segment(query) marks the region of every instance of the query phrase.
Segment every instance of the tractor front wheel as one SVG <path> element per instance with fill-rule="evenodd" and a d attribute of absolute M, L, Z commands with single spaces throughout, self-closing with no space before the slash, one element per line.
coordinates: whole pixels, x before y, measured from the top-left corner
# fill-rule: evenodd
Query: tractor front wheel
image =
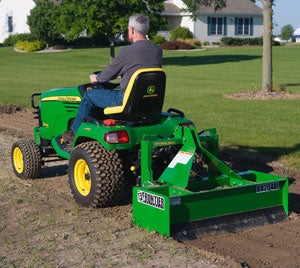
<path fill-rule="evenodd" d="M 34 179 L 40 175 L 42 159 L 41 152 L 39 147 L 33 139 L 24 138 L 17 141 L 13 143 L 11 151 L 11 159 L 13 170 L 16 176 L 22 179 Z"/>
<path fill-rule="evenodd" d="M 105 149 L 97 142 L 92 141 L 83 143 L 77 146 L 72 152 L 69 164 L 69 180 L 72 193 L 76 201 L 83 206 L 92 207 L 104 207 L 112 204 L 117 201 L 120 196 L 124 186 L 124 177 L 123 162 L 116 151 L 110 151 Z"/>

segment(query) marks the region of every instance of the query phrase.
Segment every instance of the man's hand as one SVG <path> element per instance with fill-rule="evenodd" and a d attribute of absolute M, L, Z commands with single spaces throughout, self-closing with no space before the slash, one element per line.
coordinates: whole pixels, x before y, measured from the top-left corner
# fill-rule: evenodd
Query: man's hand
<path fill-rule="evenodd" d="M 97 83 L 97 75 L 95 74 L 91 74 L 90 77 L 90 82 L 93 83 Z"/>

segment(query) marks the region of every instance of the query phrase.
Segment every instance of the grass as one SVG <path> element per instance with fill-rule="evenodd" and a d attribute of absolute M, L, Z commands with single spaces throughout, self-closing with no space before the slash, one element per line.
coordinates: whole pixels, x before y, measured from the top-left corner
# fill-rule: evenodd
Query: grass
<path fill-rule="evenodd" d="M 287 161 L 289 165 L 300 168 L 300 149 L 299 100 L 237 100 L 224 98 L 223 94 L 260 90 L 262 77 L 262 47 L 242 47 L 240 48 L 211 48 L 206 50 L 192 51 L 164 51 L 164 68 L 167 74 L 167 90 L 164 108 L 174 107 L 183 111 L 187 117 L 193 120 L 199 130 L 210 127 L 216 127 L 220 136 L 220 144 L 226 146 L 233 146 L 240 150 L 274 155 L 274 159 L 280 159 Z M 109 61 L 109 48 L 76 49 L 60 53 L 16 53 L 10 48 L 0 48 L 0 57 L 2 64 L 0 65 L 1 79 L 0 87 L 1 103 L 18 104 L 30 107 L 29 97 L 32 93 L 41 92 L 52 88 L 77 85 L 87 83 L 90 72 L 102 69 Z M 274 88 L 285 88 L 288 92 L 300 93 L 300 46 L 273 47 L 273 78 Z"/>

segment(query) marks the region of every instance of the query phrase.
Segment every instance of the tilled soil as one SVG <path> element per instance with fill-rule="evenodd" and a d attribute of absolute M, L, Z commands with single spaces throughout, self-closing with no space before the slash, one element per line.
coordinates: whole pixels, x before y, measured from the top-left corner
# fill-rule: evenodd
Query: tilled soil
<path fill-rule="evenodd" d="M 268 156 L 253 157 L 246 154 L 237 156 L 231 154 L 229 149 L 223 151 L 224 160 L 228 162 L 238 170 L 252 169 L 289 177 L 290 182 L 289 193 L 289 216 L 284 222 L 252 228 L 234 233 L 227 233 L 204 235 L 195 240 L 180 242 L 147 231 L 132 225 L 131 218 L 131 203 L 129 199 L 119 206 L 102 209 L 94 209 L 84 208 L 76 204 L 70 192 L 67 174 L 67 161 L 48 163 L 43 170 L 41 178 L 36 180 L 20 180 L 12 172 L 9 155 L 12 142 L 22 137 L 32 137 L 32 127 L 37 123 L 33 118 L 32 111 L 13 106 L 0 106 L 0 161 L 1 165 L 0 178 L 0 267 L 159 267 L 300 267 L 300 171 L 289 169 L 279 162 L 270 160 Z"/>

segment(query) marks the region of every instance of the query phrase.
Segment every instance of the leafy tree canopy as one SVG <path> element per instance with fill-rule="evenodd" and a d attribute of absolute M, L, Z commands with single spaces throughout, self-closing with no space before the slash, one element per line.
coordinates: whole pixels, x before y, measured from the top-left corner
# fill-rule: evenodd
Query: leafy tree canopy
<path fill-rule="evenodd" d="M 150 17 L 150 26 L 149 35 L 154 35 L 161 27 L 166 28 L 167 23 L 160 15 L 164 8 L 164 0 L 158 0 L 144 1 L 138 0 L 121 0 L 117 1 L 105 0 L 65 0 L 59 7 L 59 17 L 56 26 L 65 35 L 66 39 L 71 40 L 85 31 L 89 37 L 94 37 L 101 34 L 105 34 L 112 40 L 115 35 L 121 33 L 126 32 L 128 23 L 129 16 L 135 13 L 142 13 Z"/>
<path fill-rule="evenodd" d="M 285 40 L 289 40 L 293 35 L 294 29 L 292 25 L 290 24 L 283 26 L 281 30 L 281 39 Z"/>
<path fill-rule="evenodd" d="M 57 9 L 55 5 L 51 2 L 47 1 L 38 1 L 36 6 L 35 8 L 31 10 L 30 14 L 27 19 L 27 22 L 29 26 L 30 30 L 30 32 L 34 35 L 39 39 L 48 42 L 46 43 L 51 43 L 51 41 L 59 37 L 60 33 L 56 31 L 55 26 L 56 21 L 57 17 Z"/>

